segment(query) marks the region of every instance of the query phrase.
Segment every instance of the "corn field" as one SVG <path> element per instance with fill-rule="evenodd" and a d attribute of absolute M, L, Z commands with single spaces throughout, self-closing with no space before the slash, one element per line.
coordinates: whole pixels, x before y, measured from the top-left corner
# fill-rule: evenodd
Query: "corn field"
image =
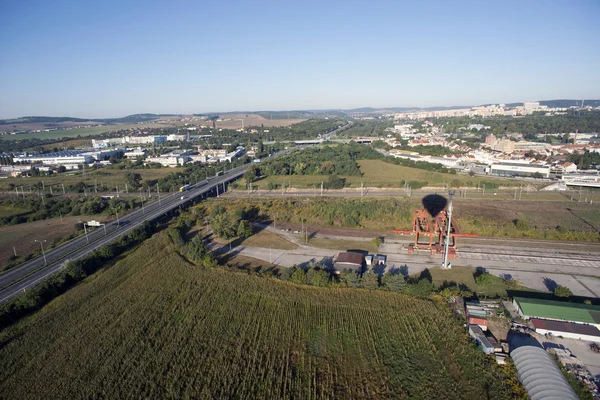
<path fill-rule="evenodd" d="M 33 315 L 0 332 L 0 399 L 118 398 L 281 399 L 386 399 L 390 398 L 459 399 L 510 398 L 512 394 L 501 373 L 468 339 L 459 321 L 455 319 L 444 304 L 400 294 L 354 289 L 314 288 L 222 269 L 204 269 L 191 265 L 175 252 L 168 236 L 163 232 L 148 240 L 138 249 L 111 267 L 95 274 Z"/>

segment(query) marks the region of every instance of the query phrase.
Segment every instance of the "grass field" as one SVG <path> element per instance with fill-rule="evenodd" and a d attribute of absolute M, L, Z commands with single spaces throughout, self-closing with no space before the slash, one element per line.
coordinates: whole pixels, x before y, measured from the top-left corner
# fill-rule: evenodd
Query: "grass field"
<path fill-rule="evenodd" d="M 88 128 L 84 128 L 65 130 L 61 130 L 46 132 L 38 132 L 14 135 L 10 135 L 0 136 L 1 140 L 20 140 L 37 138 L 40 139 L 54 139 L 66 137 L 74 138 L 80 135 L 85 136 L 95 135 L 108 132 L 130 129 L 161 128 L 165 128 L 175 126 L 168 124 L 146 123 L 142 123 L 140 124 L 125 124 L 107 125 Z"/>
<path fill-rule="evenodd" d="M 270 232 L 266 230 L 261 230 L 250 237 L 244 240 L 240 245 L 246 246 L 268 248 L 290 250 L 296 249 L 298 246 L 291 242 L 274 233 Z"/>
<path fill-rule="evenodd" d="M 358 163 L 363 176 L 343 176 L 351 187 L 355 187 L 359 188 L 362 182 L 365 186 L 378 187 L 403 187 L 403 181 L 416 181 L 427 182 L 427 186 L 441 187 L 445 184 L 450 184 L 453 180 L 457 180 L 466 186 L 475 187 L 478 182 L 494 182 L 511 187 L 520 184 L 513 180 L 500 179 L 492 177 L 473 177 L 462 175 L 448 174 L 395 165 L 379 160 L 359 160 Z M 266 189 L 269 183 L 279 184 L 278 185 L 291 183 L 293 187 L 303 188 L 318 185 L 322 182 L 327 182 L 327 176 L 319 175 L 275 175 L 264 178 L 255 183 L 262 189 Z"/>
<path fill-rule="evenodd" d="M 322 398 L 361 399 L 419 398 L 424 399 L 499 399 L 512 397 L 500 376 L 500 367 L 488 361 L 483 353 L 472 343 L 445 303 L 382 291 L 300 286 L 278 280 L 219 269 L 207 270 L 191 265 L 175 252 L 167 236 L 159 234 L 144 243 L 139 249 L 109 268 L 99 271 L 31 316 L 0 332 L 0 398 L 93 398 L 312 399 Z"/>
<path fill-rule="evenodd" d="M 494 276 L 489 284 L 483 285 L 478 285 L 475 281 L 474 277 L 475 269 L 463 267 L 453 265 L 451 269 L 447 269 L 445 270 L 438 267 L 429 269 L 434 287 L 438 288 L 443 285 L 445 281 L 448 283 L 453 282 L 457 284 L 463 284 L 470 288 L 474 292 L 488 296 L 493 297 L 506 295 L 506 291 L 507 287 L 503 280 Z"/>
<path fill-rule="evenodd" d="M 83 182 L 90 186 L 94 185 L 111 187 L 113 190 L 117 185 L 123 192 L 125 187 L 125 181 L 124 177 L 127 172 L 139 173 L 142 178 L 142 183 L 162 178 L 171 173 L 180 172 L 185 168 L 179 168 L 141 169 L 115 169 L 101 168 L 97 170 L 86 170 L 86 176 L 83 177 L 82 172 L 54 174 L 49 176 L 37 177 L 11 177 L 0 180 L 0 191 L 9 191 L 8 185 L 12 184 L 16 186 L 24 186 L 26 192 L 28 190 L 28 186 L 43 181 L 46 187 L 53 186 L 53 190 L 62 193 L 62 189 L 61 185 L 74 185 Z"/>

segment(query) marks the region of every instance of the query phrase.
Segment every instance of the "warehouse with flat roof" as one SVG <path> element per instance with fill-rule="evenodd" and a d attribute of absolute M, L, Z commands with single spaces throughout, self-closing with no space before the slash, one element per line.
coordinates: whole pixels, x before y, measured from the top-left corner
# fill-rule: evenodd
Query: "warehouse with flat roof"
<path fill-rule="evenodd" d="M 520 315 L 525 319 L 538 318 L 576 323 L 593 325 L 597 328 L 600 328 L 600 306 L 562 301 L 539 299 L 537 298 L 513 297 L 513 304 Z"/>
<path fill-rule="evenodd" d="M 565 338 L 575 339 L 596 342 L 600 341 L 600 331 L 596 326 L 592 325 L 566 322 L 533 318 L 532 317 L 531 321 L 535 328 L 535 330 L 538 334 L 543 335 L 549 334 L 553 336 L 561 336 Z"/>

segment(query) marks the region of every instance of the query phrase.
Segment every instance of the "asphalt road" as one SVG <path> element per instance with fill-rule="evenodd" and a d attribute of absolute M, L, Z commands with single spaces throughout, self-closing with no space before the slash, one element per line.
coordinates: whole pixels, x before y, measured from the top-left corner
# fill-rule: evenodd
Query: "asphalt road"
<path fill-rule="evenodd" d="M 0 275 L 0 303 L 4 302 L 27 289 L 32 287 L 44 279 L 58 271 L 66 259 L 75 260 L 84 257 L 94 250 L 117 239 L 121 236 L 140 226 L 146 221 L 151 221 L 182 205 L 190 200 L 212 191 L 219 185 L 222 190 L 223 184 L 243 175 L 249 165 L 243 165 L 226 172 L 222 175 L 190 186 L 190 190 L 182 193 L 178 192 L 163 196 L 139 209 L 120 217 L 118 224 L 116 221 L 106 224 L 106 235 L 102 226 L 88 233 L 87 237 L 83 235 L 58 247 L 46 252 L 47 265 L 45 265 L 44 258 L 40 257 L 31 260 Z"/>

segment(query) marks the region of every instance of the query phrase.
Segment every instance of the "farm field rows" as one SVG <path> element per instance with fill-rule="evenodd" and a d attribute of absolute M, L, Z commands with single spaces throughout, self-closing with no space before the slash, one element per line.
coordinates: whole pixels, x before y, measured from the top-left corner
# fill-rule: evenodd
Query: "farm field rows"
<path fill-rule="evenodd" d="M 510 388 L 504 384 L 501 368 L 488 361 L 482 352 L 472 343 L 445 303 L 394 293 L 353 289 L 299 286 L 278 280 L 219 269 L 206 270 L 192 265 L 175 252 L 166 234 L 157 234 L 116 264 L 93 275 L 31 316 L 0 331 L 0 397 L 5 398 L 255 398 L 297 398 L 301 399 L 334 398 L 363 399 L 395 398 L 450 399 L 511 398 Z"/>

